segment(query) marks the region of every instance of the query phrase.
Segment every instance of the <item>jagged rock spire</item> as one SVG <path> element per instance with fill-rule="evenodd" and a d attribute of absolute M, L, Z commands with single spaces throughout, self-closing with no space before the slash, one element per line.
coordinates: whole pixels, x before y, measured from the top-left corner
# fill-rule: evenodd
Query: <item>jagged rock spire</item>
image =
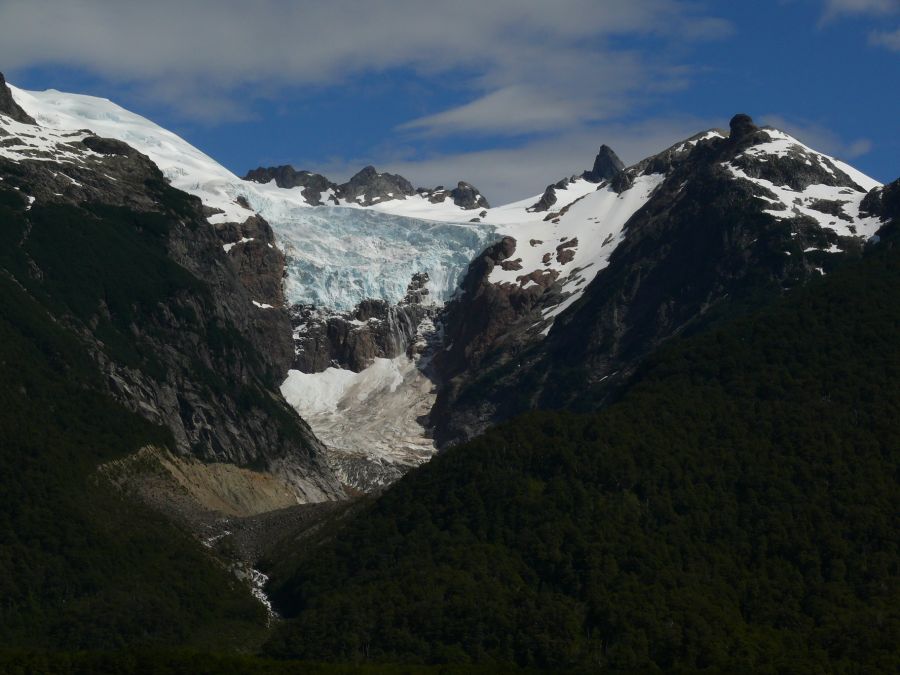
<path fill-rule="evenodd" d="M 587 180 L 598 183 L 604 180 L 610 180 L 625 168 L 624 164 L 612 149 L 604 143 L 601 147 L 594 161 L 593 168 L 589 171 L 583 172 L 583 177 Z"/>

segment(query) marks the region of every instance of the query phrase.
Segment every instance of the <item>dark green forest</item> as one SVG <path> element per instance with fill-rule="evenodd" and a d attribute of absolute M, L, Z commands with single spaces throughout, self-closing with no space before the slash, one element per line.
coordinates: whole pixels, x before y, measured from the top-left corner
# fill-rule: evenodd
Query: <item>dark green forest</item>
<path fill-rule="evenodd" d="M 290 618 L 267 645 L 268 653 L 284 657 L 424 663 L 468 662 L 611 671 L 897 672 L 900 668 L 900 274 L 900 251 L 884 247 L 758 312 L 670 344 L 645 363 L 622 400 L 597 414 L 533 413 L 503 425 L 411 473 L 349 523 L 321 533 L 319 548 L 284 549 L 269 564 L 277 606 Z"/>

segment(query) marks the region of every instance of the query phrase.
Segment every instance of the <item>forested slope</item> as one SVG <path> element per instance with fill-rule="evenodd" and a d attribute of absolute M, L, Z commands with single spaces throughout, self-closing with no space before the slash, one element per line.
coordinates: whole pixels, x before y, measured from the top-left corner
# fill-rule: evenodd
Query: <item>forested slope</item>
<path fill-rule="evenodd" d="M 596 415 L 531 414 L 512 421 L 414 471 L 348 524 L 322 534 L 320 547 L 269 565 L 277 580 L 272 589 L 281 610 L 293 619 L 269 645 L 270 653 L 318 659 L 503 662 L 543 667 L 630 670 L 717 668 L 780 672 L 888 672 L 900 669 L 900 555 L 900 252 L 885 245 L 762 311 L 669 345 L 645 363 L 624 399 Z"/>

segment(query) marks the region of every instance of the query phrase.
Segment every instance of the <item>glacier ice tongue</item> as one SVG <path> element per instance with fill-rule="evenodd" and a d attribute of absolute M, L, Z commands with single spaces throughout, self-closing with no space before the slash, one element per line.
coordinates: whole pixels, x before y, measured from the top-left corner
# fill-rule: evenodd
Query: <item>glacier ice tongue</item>
<path fill-rule="evenodd" d="M 433 302 L 443 303 L 454 293 L 470 262 L 496 238 L 494 227 L 472 223 L 444 223 L 357 209 L 334 207 L 298 208 L 278 210 L 276 205 L 269 204 L 260 209 L 260 213 L 269 221 L 287 257 L 286 296 L 289 304 L 309 304 L 347 312 L 363 299 L 374 298 L 396 303 L 403 298 L 413 274 L 426 271 L 430 278 L 430 297 Z"/>

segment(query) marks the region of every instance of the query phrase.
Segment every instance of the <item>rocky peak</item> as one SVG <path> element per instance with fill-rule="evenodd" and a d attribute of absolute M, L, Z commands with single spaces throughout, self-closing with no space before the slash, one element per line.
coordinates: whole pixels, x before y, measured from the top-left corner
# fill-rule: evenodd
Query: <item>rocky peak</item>
<path fill-rule="evenodd" d="M 621 177 L 626 166 L 609 146 L 604 144 L 600 148 L 595 158 L 592 169 L 582 172 L 580 178 L 592 183 L 600 183 L 613 180 Z M 541 198 L 527 210 L 531 212 L 541 212 L 548 211 L 558 200 L 556 190 L 564 190 L 580 177 L 576 175 L 569 178 L 565 178 L 553 184 L 547 186 Z"/>
<path fill-rule="evenodd" d="M 380 173 L 371 165 L 365 167 L 356 174 L 346 183 L 338 187 L 339 195 L 348 201 L 355 202 L 368 206 L 381 201 L 392 199 L 401 199 L 414 194 L 416 191 L 410 182 L 402 176 L 388 173 Z"/>
<path fill-rule="evenodd" d="M 731 118 L 729 125 L 730 129 L 730 134 L 729 138 L 732 142 L 736 142 L 753 133 L 759 130 L 749 115 L 740 113 Z"/>
<path fill-rule="evenodd" d="M 266 184 L 274 180 L 277 186 L 284 189 L 290 189 L 299 187 L 303 188 L 301 192 L 305 200 L 311 205 L 317 206 L 323 204 L 322 194 L 330 189 L 333 193 L 337 191 L 338 186 L 323 175 L 307 171 L 298 171 L 288 164 L 275 167 L 259 167 L 250 171 L 244 176 L 243 180 Z"/>
<path fill-rule="evenodd" d="M 373 165 L 368 165 L 361 169 L 350 179 L 349 184 L 362 183 L 367 183 L 378 177 L 379 174 Z"/>
<path fill-rule="evenodd" d="M 611 148 L 604 144 L 601 147 L 594 161 L 592 169 L 583 173 L 582 177 L 591 182 L 599 183 L 605 180 L 610 180 L 625 169 L 625 165 Z"/>
<path fill-rule="evenodd" d="M 6 83 L 4 75 L 0 72 L 0 114 L 6 115 L 19 122 L 26 124 L 37 124 L 35 120 L 26 113 L 15 101 Z"/>
<path fill-rule="evenodd" d="M 442 326 L 447 347 L 435 357 L 434 367 L 441 384 L 431 419 L 439 447 L 472 437 L 489 425 L 532 407 L 558 407 L 566 396 L 597 404 L 611 397 L 644 356 L 671 337 L 700 324 L 830 273 L 846 258 L 857 254 L 873 231 L 873 216 L 887 223 L 876 233 L 882 242 L 900 241 L 900 227 L 892 227 L 889 218 L 900 219 L 900 183 L 866 190 L 870 183 L 844 165 L 776 129 L 757 127 L 747 114 L 733 117 L 730 135 L 711 128 L 619 172 L 607 184 L 617 194 L 651 185 L 646 201 L 621 227 L 621 240 L 607 257 L 573 259 L 583 270 L 602 264 L 576 301 L 557 313 L 551 327 L 541 320 L 577 287 L 564 277 L 551 278 L 542 267 L 516 266 L 516 255 L 527 250 L 525 241 L 504 240 L 491 246 L 471 264 L 460 293 L 444 308 Z M 558 226 L 554 236 L 587 227 L 564 204 L 544 219 Z M 562 200 L 566 183 L 551 185 L 532 210 L 542 210 Z M 495 266 L 520 271 L 516 283 L 489 280 Z M 561 239 L 556 254 L 568 256 L 574 250 Z M 605 189 L 580 198 L 588 203 L 605 197 Z"/>
<path fill-rule="evenodd" d="M 314 206 L 323 205 L 327 200 L 337 205 L 340 199 L 353 203 L 366 206 L 419 194 L 433 203 L 442 203 L 449 197 L 455 205 L 466 210 L 488 209 L 491 205 L 476 187 L 465 181 L 459 181 L 454 189 L 448 190 L 441 186 L 431 189 L 422 188 L 414 189 L 410 181 L 400 175 L 378 172 L 374 166 L 369 165 L 360 170 L 345 183 L 338 185 L 323 175 L 307 171 L 298 171 L 289 165 L 261 167 L 248 171 L 243 180 L 266 184 L 274 180 L 277 186 L 284 189 L 302 187 L 302 194 L 307 203 Z M 322 198 L 330 190 L 332 194 Z"/>
<path fill-rule="evenodd" d="M 302 171 L 298 172 L 291 165 L 281 165 L 276 167 L 259 167 L 248 172 L 242 179 L 245 180 L 265 184 L 275 180 L 277 186 L 281 188 L 288 189 L 305 185 L 310 172 Z"/>
<path fill-rule="evenodd" d="M 460 207 L 467 210 L 482 208 L 490 208 L 488 201 L 482 196 L 479 190 L 469 183 L 460 181 L 454 189 L 450 191 L 450 196 L 455 204 Z"/>

